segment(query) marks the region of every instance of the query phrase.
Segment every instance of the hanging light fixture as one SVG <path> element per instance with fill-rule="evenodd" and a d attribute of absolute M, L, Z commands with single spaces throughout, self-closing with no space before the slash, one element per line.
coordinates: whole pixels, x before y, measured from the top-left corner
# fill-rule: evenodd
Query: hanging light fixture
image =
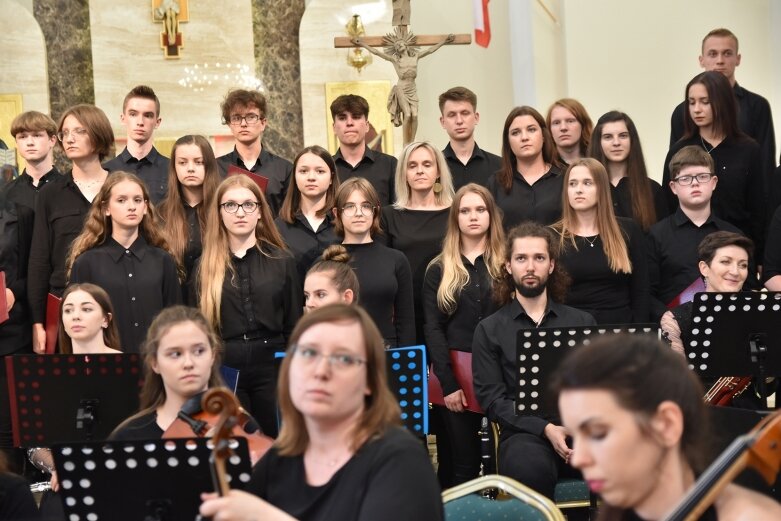
<path fill-rule="evenodd" d="M 356 68 L 360 74 L 362 68 L 372 63 L 372 56 L 359 47 L 348 49 L 347 60 L 348 65 Z M 365 35 L 365 30 L 359 14 L 354 14 L 345 26 L 347 33 L 351 38 L 356 38 Z"/>

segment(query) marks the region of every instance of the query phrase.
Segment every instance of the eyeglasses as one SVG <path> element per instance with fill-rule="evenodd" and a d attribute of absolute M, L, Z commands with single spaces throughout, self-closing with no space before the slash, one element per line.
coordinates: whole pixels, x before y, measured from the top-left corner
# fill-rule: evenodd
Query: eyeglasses
<path fill-rule="evenodd" d="M 57 137 L 62 143 L 66 139 L 72 134 L 75 136 L 80 137 L 87 135 L 88 131 L 84 128 L 74 128 L 76 129 L 63 131 L 57 133 Z"/>
<path fill-rule="evenodd" d="M 360 215 L 373 215 L 375 208 L 372 204 L 368 203 L 363 203 L 359 205 L 352 203 L 347 203 L 342 207 L 342 211 L 344 215 L 348 217 L 352 217 L 358 214 L 360 208 Z"/>
<path fill-rule="evenodd" d="M 228 122 L 232 125 L 240 125 L 244 121 L 249 125 L 253 125 L 258 123 L 263 118 L 258 114 L 250 113 L 243 116 L 238 114 L 231 115 Z"/>
<path fill-rule="evenodd" d="M 325 355 L 321 353 L 313 347 L 302 345 L 296 345 L 294 348 L 294 353 L 306 366 L 315 366 L 323 356 L 329 363 L 330 367 L 339 370 L 346 370 L 350 368 L 358 366 L 368 361 L 349 354 L 335 354 Z"/>
<path fill-rule="evenodd" d="M 692 184 L 695 178 L 699 184 L 707 183 L 712 177 L 712 173 L 701 173 L 694 175 L 683 175 L 678 177 L 673 180 L 682 186 L 687 186 Z"/>
<path fill-rule="evenodd" d="M 242 208 L 246 214 L 250 214 L 255 212 L 259 206 L 259 203 L 254 201 L 246 201 L 240 204 L 233 201 L 229 201 L 220 205 L 227 213 L 233 214 L 237 213 L 239 208 Z"/>

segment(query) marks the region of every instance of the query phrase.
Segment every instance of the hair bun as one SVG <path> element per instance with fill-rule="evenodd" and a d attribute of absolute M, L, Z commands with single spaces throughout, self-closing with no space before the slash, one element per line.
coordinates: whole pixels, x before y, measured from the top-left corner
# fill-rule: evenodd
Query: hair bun
<path fill-rule="evenodd" d="M 321 259 L 324 261 L 330 261 L 344 263 L 348 263 L 351 257 L 350 255 L 344 246 L 340 244 L 335 244 L 326 248 L 321 255 Z"/>

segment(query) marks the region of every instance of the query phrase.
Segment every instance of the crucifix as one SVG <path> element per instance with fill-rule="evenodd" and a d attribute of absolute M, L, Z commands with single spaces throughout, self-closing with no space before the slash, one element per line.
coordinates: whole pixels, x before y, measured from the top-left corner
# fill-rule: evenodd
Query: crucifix
<path fill-rule="evenodd" d="M 419 102 L 415 80 L 419 60 L 435 52 L 444 45 L 453 44 L 471 44 L 471 34 L 425 35 L 416 36 L 409 30 L 410 16 L 410 0 L 393 0 L 393 15 L 392 24 L 395 30 L 383 36 L 349 37 L 334 37 L 334 47 L 339 48 L 362 47 L 373 54 L 393 64 L 398 77 L 398 83 L 391 89 L 387 106 L 394 126 L 403 126 L 404 146 L 414 141 L 418 124 L 418 106 Z M 421 52 L 419 46 L 428 46 L 429 48 Z M 383 52 L 376 47 L 385 47 Z"/>
<path fill-rule="evenodd" d="M 164 51 L 165 58 L 175 59 L 180 57 L 180 51 L 183 46 L 183 35 L 179 30 L 179 22 L 189 22 L 189 12 L 187 0 L 153 0 L 152 4 L 153 10 L 153 21 L 163 23 L 163 31 L 160 35 L 160 39 L 161 47 Z"/>

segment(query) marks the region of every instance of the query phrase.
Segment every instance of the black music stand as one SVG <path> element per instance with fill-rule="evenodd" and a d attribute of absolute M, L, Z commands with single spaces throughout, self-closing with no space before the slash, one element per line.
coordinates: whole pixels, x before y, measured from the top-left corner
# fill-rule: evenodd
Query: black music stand
<path fill-rule="evenodd" d="M 32 447 L 49 446 L 55 443 L 64 442 L 105 439 L 119 423 L 139 409 L 138 393 L 142 382 L 141 357 L 137 354 L 98 354 L 94 355 L 18 355 L 5 357 L 9 389 L 14 442 L 16 447 Z"/>
<path fill-rule="evenodd" d="M 200 493 L 214 490 L 211 474 L 210 460 L 212 443 L 210 439 L 194 438 L 162 440 L 57 444 L 52 449 L 61 487 L 60 493 L 67 519 L 96 520 L 172 521 L 196 519 L 201 502 Z M 251 478 L 250 458 L 246 438 L 231 439 L 234 454 L 225 462 L 231 488 L 243 489 Z"/>
<path fill-rule="evenodd" d="M 781 292 L 740 292 L 736 293 L 697 293 L 693 301 L 690 341 L 686 349 L 686 356 L 690 367 L 703 377 L 754 376 L 761 398 L 767 403 L 765 380 L 766 376 L 777 376 L 781 375 L 781 302 Z"/>
<path fill-rule="evenodd" d="M 617 325 L 583 326 L 560 328 L 541 328 L 520 330 L 517 334 L 516 355 L 516 373 L 518 377 L 517 393 L 515 397 L 516 415 L 553 416 L 558 409 L 554 398 L 548 391 L 548 379 L 558 367 L 562 359 L 573 348 L 587 344 L 598 336 L 606 334 L 645 334 L 659 337 L 659 324 L 625 324 Z"/>

